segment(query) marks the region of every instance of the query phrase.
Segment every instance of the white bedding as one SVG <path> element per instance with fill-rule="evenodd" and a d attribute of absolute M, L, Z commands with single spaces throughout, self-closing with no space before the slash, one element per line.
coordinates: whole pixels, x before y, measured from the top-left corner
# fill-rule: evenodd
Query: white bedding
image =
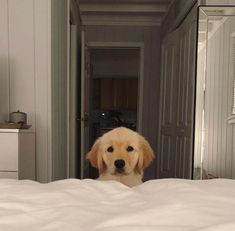
<path fill-rule="evenodd" d="M 210 231 L 226 231 L 235 230 L 235 181 L 222 179 L 196 181 L 175 179 L 153 180 L 133 188 L 129 188 L 117 182 L 110 181 L 78 180 L 73 179 L 58 181 L 47 184 L 42 184 L 31 181 L 22 181 L 1 179 L 0 182 L 0 231 L 4 231 L 21 230 L 25 231 L 44 230 L 49 231 L 53 230 L 60 231 L 94 231 L 98 230 L 107 231 L 153 231 L 197 230 Z"/>

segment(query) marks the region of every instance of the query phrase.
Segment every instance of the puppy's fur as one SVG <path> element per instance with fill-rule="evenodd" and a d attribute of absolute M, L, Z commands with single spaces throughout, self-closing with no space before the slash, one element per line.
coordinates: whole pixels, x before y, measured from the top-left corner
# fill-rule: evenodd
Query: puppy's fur
<path fill-rule="evenodd" d="M 135 132 L 127 128 L 120 127 L 112 130 L 106 133 L 102 137 L 98 138 L 92 147 L 91 151 L 87 154 L 87 158 L 91 163 L 91 165 L 99 170 L 99 180 L 115 180 L 120 182 L 128 186 L 132 187 L 142 183 L 143 171 L 151 162 L 154 158 L 154 154 L 152 149 L 146 139 Z"/>

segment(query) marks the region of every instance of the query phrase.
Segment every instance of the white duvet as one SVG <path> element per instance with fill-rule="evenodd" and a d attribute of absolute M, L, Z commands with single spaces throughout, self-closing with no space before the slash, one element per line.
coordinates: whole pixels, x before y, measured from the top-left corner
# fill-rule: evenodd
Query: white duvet
<path fill-rule="evenodd" d="M 72 179 L 59 181 L 47 184 L 42 184 L 31 181 L 22 181 L 1 179 L 0 182 L 0 231 L 17 231 L 21 230 L 25 231 L 44 230 L 49 231 L 53 230 L 60 231 L 94 231 L 98 230 L 107 231 L 153 231 L 177 231 L 191 230 L 218 231 L 235 230 L 235 181 L 222 179 L 197 181 L 175 179 L 153 180 L 133 188 L 129 188 L 117 182 L 109 181 L 81 180 Z"/>

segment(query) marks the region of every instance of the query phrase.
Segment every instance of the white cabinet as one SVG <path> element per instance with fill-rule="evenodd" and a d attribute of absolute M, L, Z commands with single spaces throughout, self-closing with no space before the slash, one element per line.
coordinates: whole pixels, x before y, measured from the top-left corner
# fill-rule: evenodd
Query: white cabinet
<path fill-rule="evenodd" d="M 35 180 L 35 134 L 32 130 L 14 129 L 0 129 L 0 178 L 26 179 Z"/>

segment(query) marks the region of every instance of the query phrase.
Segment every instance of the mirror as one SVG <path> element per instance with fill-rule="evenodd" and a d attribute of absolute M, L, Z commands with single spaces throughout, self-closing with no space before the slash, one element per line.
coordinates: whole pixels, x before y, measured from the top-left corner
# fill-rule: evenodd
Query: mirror
<path fill-rule="evenodd" d="M 194 179 L 227 178 L 231 178 L 235 179 L 235 80 L 235 7 L 220 7 L 208 6 L 199 8 L 198 40 L 197 75 L 196 111 L 195 130 L 194 157 Z"/>

